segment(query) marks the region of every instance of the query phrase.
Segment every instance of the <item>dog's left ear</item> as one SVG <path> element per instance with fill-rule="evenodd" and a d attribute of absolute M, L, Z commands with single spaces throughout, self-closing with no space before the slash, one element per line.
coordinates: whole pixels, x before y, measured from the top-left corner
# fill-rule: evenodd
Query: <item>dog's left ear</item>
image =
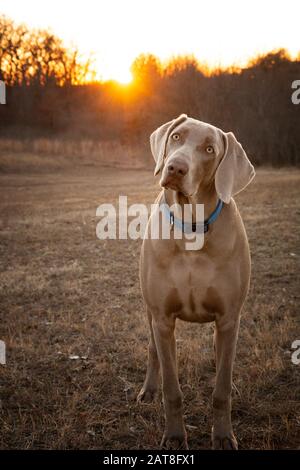
<path fill-rule="evenodd" d="M 176 127 L 187 119 L 187 115 L 181 114 L 180 116 L 173 120 L 166 123 L 161 126 L 152 133 L 150 137 L 150 143 L 151 149 L 154 159 L 156 163 L 154 174 L 155 177 L 163 167 L 167 144 L 170 134 Z"/>
<path fill-rule="evenodd" d="M 215 176 L 215 185 L 218 196 L 224 202 L 229 204 L 231 197 L 243 190 L 251 181 L 255 175 L 255 171 L 253 166 L 249 160 L 242 146 L 237 140 L 232 132 L 227 133 L 223 133 L 225 148 L 225 153 L 217 169 Z"/>

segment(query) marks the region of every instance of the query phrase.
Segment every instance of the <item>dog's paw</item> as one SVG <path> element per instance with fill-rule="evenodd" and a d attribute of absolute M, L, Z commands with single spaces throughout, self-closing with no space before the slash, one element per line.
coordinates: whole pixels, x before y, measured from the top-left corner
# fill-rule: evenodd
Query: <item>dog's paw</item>
<path fill-rule="evenodd" d="M 236 439 L 233 433 L 231 432 L 232 433 L 228 433 L 228 435 L 222 436 L 214 435 L 213 433 L 212 440 L 212 448 L 215 450 L 238 450 L 238 444 Z"/>
<path fill-rule="evenodd" d="M 188 450 L 188 446 L 187 439 L 186 435 L 173 435 L 175 436 L 164 434 L 160 446 L 161 449 L 166 450 Z"/>
<path fill-rule="evenodd" d="M 149 404 L 155 401 L 157 394 L 157 390 L 151 389 L 146 389 L 142 388 L 137 397 L 137 402 L 140 403 L 145 404 Z"/>

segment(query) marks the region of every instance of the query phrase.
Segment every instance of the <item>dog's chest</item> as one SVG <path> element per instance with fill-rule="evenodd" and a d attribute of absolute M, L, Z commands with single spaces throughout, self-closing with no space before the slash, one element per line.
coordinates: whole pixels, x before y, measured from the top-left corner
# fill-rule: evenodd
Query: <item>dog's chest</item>
<path fill-rule="evenodd" d="M 153 307 L 168 316 L 175 316 L 183 320 L 193 322 L 206 322 L 215 320 L 215 313 L 220 304 L 217 287 L 218 277 L 218 270 L 214 261 L 208 256 L 204 254 L 189 254 L 183 253 L 169 258 L 168 262 L 163 268 L 155 263 L 148 274 L 147 279 L 148 292 L 152 292 L 148 303 Z"/>
<path fill-rule="evenodd" d="M 165 285 L 163 299 L 164 310 L 166 314 L 174 315 L 182 320 L 196 322 L 214 321 L 216 312 L 219 308 L 221 303 L 216 285 L 217 281 L 217 267 L 214 262 L 207 255 L 199 255 L 191 256 L 177 256 L 172 259 L 166 272 L 166 276 L 163 282 Z"/>

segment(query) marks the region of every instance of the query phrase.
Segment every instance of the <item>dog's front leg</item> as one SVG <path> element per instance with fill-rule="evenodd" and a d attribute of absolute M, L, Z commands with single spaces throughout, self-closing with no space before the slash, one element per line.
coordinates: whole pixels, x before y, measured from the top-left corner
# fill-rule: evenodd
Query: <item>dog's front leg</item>
<path fill-rule="evenodd" d="M 231 400 L 232 378 L 232 373 L 236 347 L 239 325 L 239 319 L 229 327 L 225 327 L 217 322 L 216 325 L 214 341 L 216 358 L 216 381 L 215 388 L 213 392 L 213 418 L 212 441 L 213 449 L 238 449 L 237 441 L 233 433 L 231 421 Z"/>
<path fill-rule="evenodd" d="M 155 398 L 159 385 L 159 361 L 154 336 L 152 322 L 152 314 L 147 306 L 147 314 L 149 322 L 150 332 L 150 339 L 148 349 L 148 360 L 146 377 L 142 388 L 137 397 L 138 402 L 145 403 L 151 403 Z"/>
<path fill-rule="evenodd" d="M 175 319 L 153 319 L 153 330 L 162 374 L 163 396 L 165 415 L 165 430 L 161 444 L 161 448 L 174 449 L 187 449 L 187 437 L 183 421 L 182 400 L 182 394 L 178 380 L 178 376 L 176 354 L 175 325 Z"/>

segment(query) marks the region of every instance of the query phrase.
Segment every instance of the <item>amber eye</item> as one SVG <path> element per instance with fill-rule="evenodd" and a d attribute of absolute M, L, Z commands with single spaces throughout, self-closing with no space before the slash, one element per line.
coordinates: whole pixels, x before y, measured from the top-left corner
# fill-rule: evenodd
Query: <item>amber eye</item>
<path fill-rule="evenodd" d="M 177 133 L 176 133 L 172 135 L 172 139 L 176 141 L 178 141 L 180 139 L 180 135 Z"/>
<path fill-rule="evenodd" d="M 210 154 L 214 153 L 214 148 L 212 146 L 208 146 L 206 147 L 206 151 L 209 155 Z"/>

